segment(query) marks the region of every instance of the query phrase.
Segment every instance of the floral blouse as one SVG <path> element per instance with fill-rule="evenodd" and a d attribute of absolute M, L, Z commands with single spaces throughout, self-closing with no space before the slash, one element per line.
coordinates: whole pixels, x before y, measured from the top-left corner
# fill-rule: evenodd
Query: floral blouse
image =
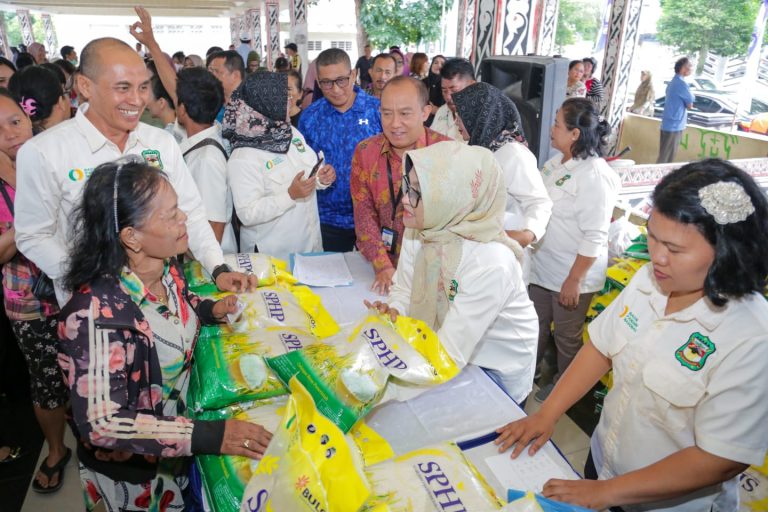
<path fill-rule="evenodd" d="M 213 324 L 213 301 L 201 299 L 189 291 L 180 266 L 172 258 L 165 267 L 162 282 L 167 292 L 167 305 L 146 288 L 136 274 L 125 268 L 118 279 L 100 279 L 76 292 L 62 310 L 59 324 L 60 350 L 59 361 L 70 391 L 74 426 L 81 442 L 88 444 L 79 447 L 78 454 L 83 463 L 101 472 L 105 472 L 92 453 L 94 449 L 128 452 L 154 460 L 154 456 L 174 457 L 217 452 L 223 436 L 223 422 L 196 422 L 184 416 L 186 410 L 185 399 L 194 346 L 199 330 L 199 318 Z"/>

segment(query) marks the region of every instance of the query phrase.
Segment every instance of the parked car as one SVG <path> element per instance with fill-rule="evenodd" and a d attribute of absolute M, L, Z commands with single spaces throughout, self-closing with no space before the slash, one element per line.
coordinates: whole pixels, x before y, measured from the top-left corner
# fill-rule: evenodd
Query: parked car
<path fill-rule="evenodd" d="M 734 121 L 734 116 L 737 109 L 738 98 L 732 93 L 717 92 L 696 90 L 694 94 L 695 98 L 693 107 L 688 113 L 688 123 L 714 129 L 730 127 Z M 746 111 L 739 111 L 735 118 L 736 122 L 749 122 L 755 116 L 768 111 L 768 101 L 753 97 L 750 108 Z M 654 117 L 661 118 L 663 114 L 665 95 L 655 100 L 654 111 Z"/>

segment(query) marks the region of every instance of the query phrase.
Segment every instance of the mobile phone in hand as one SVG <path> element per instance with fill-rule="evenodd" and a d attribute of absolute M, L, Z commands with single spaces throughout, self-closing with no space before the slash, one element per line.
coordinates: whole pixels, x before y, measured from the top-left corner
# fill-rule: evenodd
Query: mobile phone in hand
<path fill-rule="evenodd" d="M 316 175 L 320 168 L 323 164 L 324 160 L 324 156 L 322 152 L 322 150 L 319 154 L 319 157 L 318 161 L 312 169 L 308 177 L 308 179 L 310 179 Z"/>

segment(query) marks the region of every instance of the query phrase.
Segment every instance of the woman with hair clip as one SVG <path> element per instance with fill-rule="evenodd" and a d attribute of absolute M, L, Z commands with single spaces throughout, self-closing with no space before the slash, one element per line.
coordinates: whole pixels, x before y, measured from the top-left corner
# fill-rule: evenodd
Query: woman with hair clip
<path fill-rule="evenodd" d="M 70 118 L 71 114 L 70 103 L 59 77 L 51 70 L 45 67 L 36 65 L 23 68 L 12 76 L 9 82 L 8 89 L 13 95 L 19 99 L 19 103 L 28 115 L 32 123 L 34 135 L 40 132 Z"/>
<path fill-rule="evenodd" d="M 552 147 L 563 153 L 545 163 L 542 170 L 544 183 L 553 203 L 552 214 L 545 234 L 532 251 L 529 294 L 534 303 L 539 320 L 539 342 L 537 359 L 541 361 L 553 335 L 557 354 L 557 371 L 552 383 L 543 386 L 533 397 L 539 401 L 544 400 L 556 382 L 571 362 L 581 346 L 585 317 L 593 294 L 603 288 L 608 258 L 607 237 L 612 214 L 621 185 L 619 177 L 602 158 L 604 142 L 610 131 L 608 124 L 600 119 L 594 104 L 585 98 L 570 98 L 565 101 L 557 113 L 551 132 Z"/>
<path fill-rule="evenodd" d="M 29 371 L 32 403 L 36 418 L 48 445 L 48 453 L 32 483 L 32 490 L 41 493 L 51 493 L 57 491 L 63 483 L 64 469 L 72 453 L 64 444 L 65 411 L 68 395 L 62 382 L 57 360 L 57 317 L 59 310 L 55 298 L 36 294 L 36 284 L 45 277 L 37 267 L 16 250 L 13 227 L 16 177 L 15 161 L 19 148 L 32 137 L 36 126 L 37 132 L 62 120 L 69 111 L 60 83 L 53 73 L 38 66 L 29 66 L 11 76 L 10 89 L 22 94 L 16 99 L 8 91 L 0 90 L 0 150 L 5 157 L 0 169 L 0 261 L 3 265 L 3 294 L 5 310 Z"/>
<path fill-rule="evenodd" d="M 103 499 L 107 510 L 181 510 L 184 506 L 183 495 L 192 454 L 228 454 L 260 459 L 272 435 L 262 427 L 239 420 L 204 421 L 187 419 L 185 404 L 193 353 L 201 323 L 217 323 L 236 310 L 236 296 L 230 295 L 218 301 L 202 300 L 189 291 L 181 266 L 174 256 L 187 252 L 186 215 L 178 208 L 178 198 L 165 173 L 131 156 L 115 162 L 99 165 L 88 180 L 76 216 L 75 237 L 64 282 L 74 295 L 61 311 L 59 360 L 71 398 L 73 426 L 78 442 L 80 474 L 88 511 Z"/>
<path fill-rule="evenodd" d="M 497 443 L 503 451 L 514 445 L 514 458 L 532 442 L 529 453 L 534 454 L 551 436 L 555 422 L 609 370 L 613 369 L 613 387 L 606 397 L 600 420 L 592 437 L 590 454 L 584 471 L 587 481 L 549 480 L 542 491 L 545 496 L 594 509 L 694 512 L 738 510 L 739 476 L 749 464 L 762 465 L 768 448 L 768 402 L 765 398 L 768 381 L 768 304 L 762 295 L 768 273 L 768 200 L 751 176 L 723 160 L 706 160 L 688 164 L 666 175 L 653 191 L 653 207 L 647 223 L 650 264 L 645 265 L 616 299 L 589 325 L 590 342 L 586 343 L 537 413 L 503 427 Z"/>

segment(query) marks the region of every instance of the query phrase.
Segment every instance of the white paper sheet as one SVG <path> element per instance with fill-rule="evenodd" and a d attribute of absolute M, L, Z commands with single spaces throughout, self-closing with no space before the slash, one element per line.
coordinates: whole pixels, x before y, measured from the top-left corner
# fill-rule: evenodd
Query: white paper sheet
<path fill-rule="evenodd" d="M 503 487 L 526 491 L 541 492 L 545 483 L 550 479 L 577 479 L 572 473 L 567 473 L 550 457 L 542 451 L 537 452 L 533 457 L 529 456 L 526 448 L 515 460 L 511 459 L 509 451 L 505 453 L 486 458 L 485 461 L 493 474 Z"/>
<path fill-rule="evenodd" d="M 353 282 L 353 278 L 342 253 L 333 253 L 329 254 L 309 255 L 295 254 L 293 274 L 301 283 L 309 286 L 322 287 L 350 286 Z"/>

